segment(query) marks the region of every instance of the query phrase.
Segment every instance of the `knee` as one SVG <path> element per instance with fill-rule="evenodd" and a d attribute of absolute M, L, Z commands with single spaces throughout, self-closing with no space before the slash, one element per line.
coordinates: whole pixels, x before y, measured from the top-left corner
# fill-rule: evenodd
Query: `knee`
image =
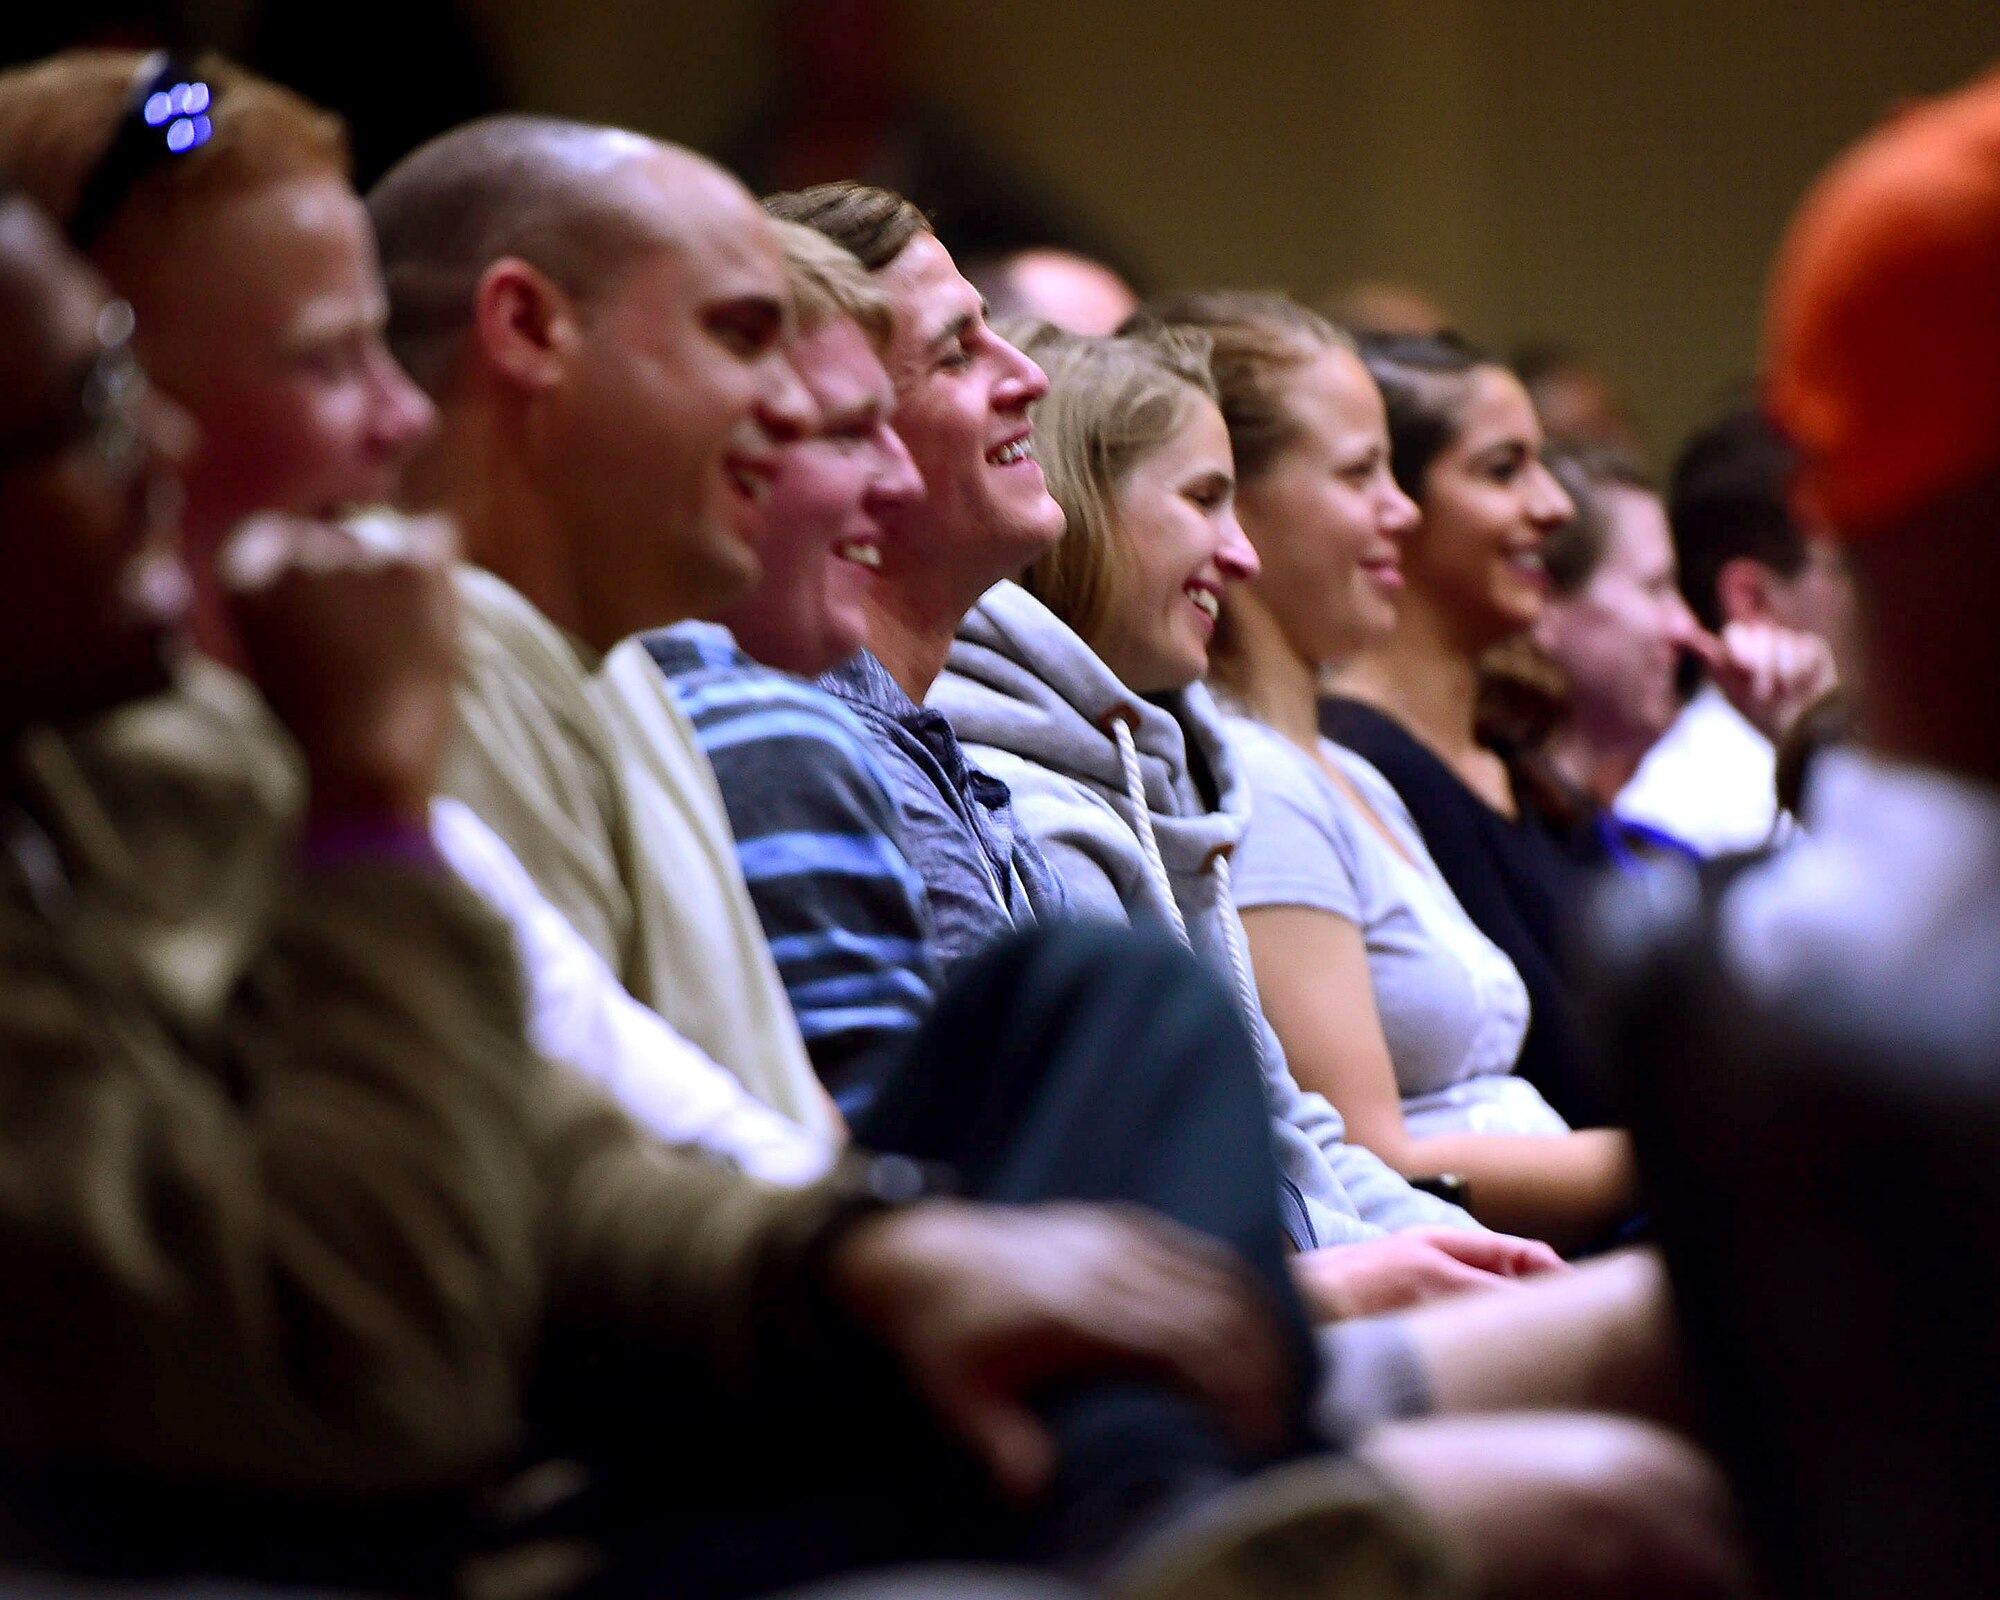
<path fill-rule="evenodd" d="M 1384 1429 L 1369 1439 L 1361 1453 L 1425 1511 L 1467 1562 L 1481 1595 L 1500 1597 L 1550 1593 L 1703 1600 L 1752 1592 L 1730 1497 L 1715 1467 L 1693 1447 L 1661 1429 L 1621 1419 L 1582 1414 L 1442 1419 Z"/>

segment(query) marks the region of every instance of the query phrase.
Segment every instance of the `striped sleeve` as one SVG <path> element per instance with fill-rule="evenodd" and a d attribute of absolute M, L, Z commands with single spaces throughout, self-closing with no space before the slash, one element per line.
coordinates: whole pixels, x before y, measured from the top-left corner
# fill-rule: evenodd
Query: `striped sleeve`
<path fill-rule="evenodd" d="M 714 770 L 736 839 L 742 871 L 816 1069 L 848 1118 L 866 1108 L 885 1069 L 886 1046 L 914 1032 L 931 1006 L 936 982 L 921 880 L 910 865 L 884 777 L 855 718 L 830 695 L 777 673 L 753 669 L 670 680 Z"/>

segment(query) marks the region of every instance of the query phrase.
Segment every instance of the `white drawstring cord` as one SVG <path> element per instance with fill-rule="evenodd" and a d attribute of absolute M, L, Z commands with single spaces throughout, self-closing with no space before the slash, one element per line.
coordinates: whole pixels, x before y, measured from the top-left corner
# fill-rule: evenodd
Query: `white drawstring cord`
<path fill-rule="evenodd" d="M 1268 1065 L 1264 1060 L 1265 1046 L 1264 1016 L 1239 917 L 1235 910 L 1227 851 L 1218 851 L 1212 859 L 1222 911 L 1221 919 L 1239 1004 L 1252 1035 L 1261 1064 Z"/>
<path fill-rule="evenodd" d="M 1148 805 L 1133 732 L 1125 712 L 1121 708 L 1109 713 L 1110 728 L 1118 751 L 1126 795 L 1133 808 L 1135 831 L 1138 837 L 1146 873 L 1158 897 L 1165 906 L 1175 931 L 1184 947 L 1192 948 L 1189 934 L 1161 856 Z"/>
<path fill-rule="evenodd" d="M 1126 795 L 1133 807 L 1135 828 L 1147 874 L 1183 945 L 1193 950 L 1186 924 L 1161 855 L 1146 798 L 1136 744 L 1129 720 L 1121 708 L 1107 717 L 1118 750 Z M 1263 1014 L 1238 919 L 1234 911 L 1226 849 L 1215 852 L 1207 868 L 1215 874 L 1222 914 L 1221 919 L 1237 1002 L 1262 1066 L 1269 1067 L 1265 1060 Z"/>

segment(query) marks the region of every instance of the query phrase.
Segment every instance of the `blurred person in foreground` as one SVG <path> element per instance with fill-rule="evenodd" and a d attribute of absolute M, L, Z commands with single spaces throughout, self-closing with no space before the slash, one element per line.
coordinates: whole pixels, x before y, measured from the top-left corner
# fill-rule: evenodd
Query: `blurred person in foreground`
<path fill-rule="evenodd" d="M 1634 1093 L 1657 1108 L 1662 1231 L 1688 1230 L 1678 1272 L 1773 1593 L 1817 1597 L 1992 1591 L 2000 1575 L 1992 1512 L 1994 1404 L 1986 1387 L 1994 1309 L 1992 1211 L 1993 1066 L 2000 1049 L 2000 641 L 2000 300 L 2000 72 L 1991 71 L 1953 94 L 1905 107 L 1839 159 L 1809 192 L 1782 242 L 1769 289 L 1764 336 L 1766 406 L 1799 455 L 1795 507 L 1839 538 L 1854 583 L 1856 747 L 1822 752 L 1805 782 L 1802 837 L 1788 850 L 1727 875 L 1666 872 L 1622 888 L 1597 920 L 1610 1026 L 1633 1052 Z M 1714 1198 L 1751 1224 L 1740 1237 L 1718 1238 Z"/>
<path fill-rule="evenodd" d="M 340 122 L 297 96 L 224 61 L 76 50 L 0 77 L 0 162 L 53 211 L 145 314 L 133 337 L 156 380 L 189 407 L 207 442 L 185 473 L 193 636 L 206 661 L 241 663 L 241 648 L 215 559 L 230 529 L 264 510 L 316 517 L 356 516 L 393 543 L 395 532 L 370 511 L 392 500 L 402 464 L 433 428 L 434 410 L 383 347 L 384 300 L 371 229 L 348 180 L 348 149 Z M 435 800 L 431 832 L 452 866 L 510 921 L 521 956 L 537 1047 L 605 1082 L 662 1138 L 701 1146 L 777 1182 L 812 1178 L 829 1165 L 834 1138 L 780 1114 L 626 992 L 602 957 L 543 896 L 506 846 L 459 800 Z M 148 106 L 198 98 L 207 136 L 176 150 L 163 142 L 177 118 L 146 124 Z M 161 142 L 133 147 L 135 123 Z"/>
<path fill-rule="evenodd" d="M 1858 666 L 1852 644 L 1854 598 L 1841 548 L 1809 510 L 1792 505 L 1789 490 L 1798 465 L 1796 453 L 1755 404 L 1734 407 L 1689 437 L 1675 465 L 1666 497 L 1682 591 L 1700 627 L 1720 639 L 1753 668 L 1761 655 L 1770 677 L 1809 680 L 1833 668 L 1851 675 Z M 1776 805 L 1774 742 L 1782 740 L 1786 718 L 1767 716 L 1743 702 L 1744 677 L 1711 672 L 1616 797 L 1620 815 L 1673 834 L 1708 856 L 1755 849 L 1787 838 L 1792 820 Z"/>

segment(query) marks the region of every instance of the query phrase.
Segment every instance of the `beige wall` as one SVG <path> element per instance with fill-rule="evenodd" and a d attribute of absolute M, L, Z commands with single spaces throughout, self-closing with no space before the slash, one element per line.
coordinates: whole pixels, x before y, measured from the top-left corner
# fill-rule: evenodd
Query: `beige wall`
<path fill-rule="evenodd" d="M 1549 335 L 1590 350 L 1632 396 L 1657 446 L 1667 449 L 1724 389 L 1750 374 L 1762 277 L 1786 215 L 1813 171 L 1900 96 L 1943 88 L 2000 55 L 2000 6 L 1989 0 L 1433 0 L 909 0 L 913 61 L 931 92 L 1040 184 L 1087 207 L 1161 284 L 1256 281 L 1310 293 L 1359 275 L 1402 275 L 1428 284 L 1476 335 L 1500 344 Z M 766 79 L 759 3 L 596 0 L 475 0 L 503 69 L 526 105 L 637 124 L 696 144 L 710 143 L 745 111 Z"/>

